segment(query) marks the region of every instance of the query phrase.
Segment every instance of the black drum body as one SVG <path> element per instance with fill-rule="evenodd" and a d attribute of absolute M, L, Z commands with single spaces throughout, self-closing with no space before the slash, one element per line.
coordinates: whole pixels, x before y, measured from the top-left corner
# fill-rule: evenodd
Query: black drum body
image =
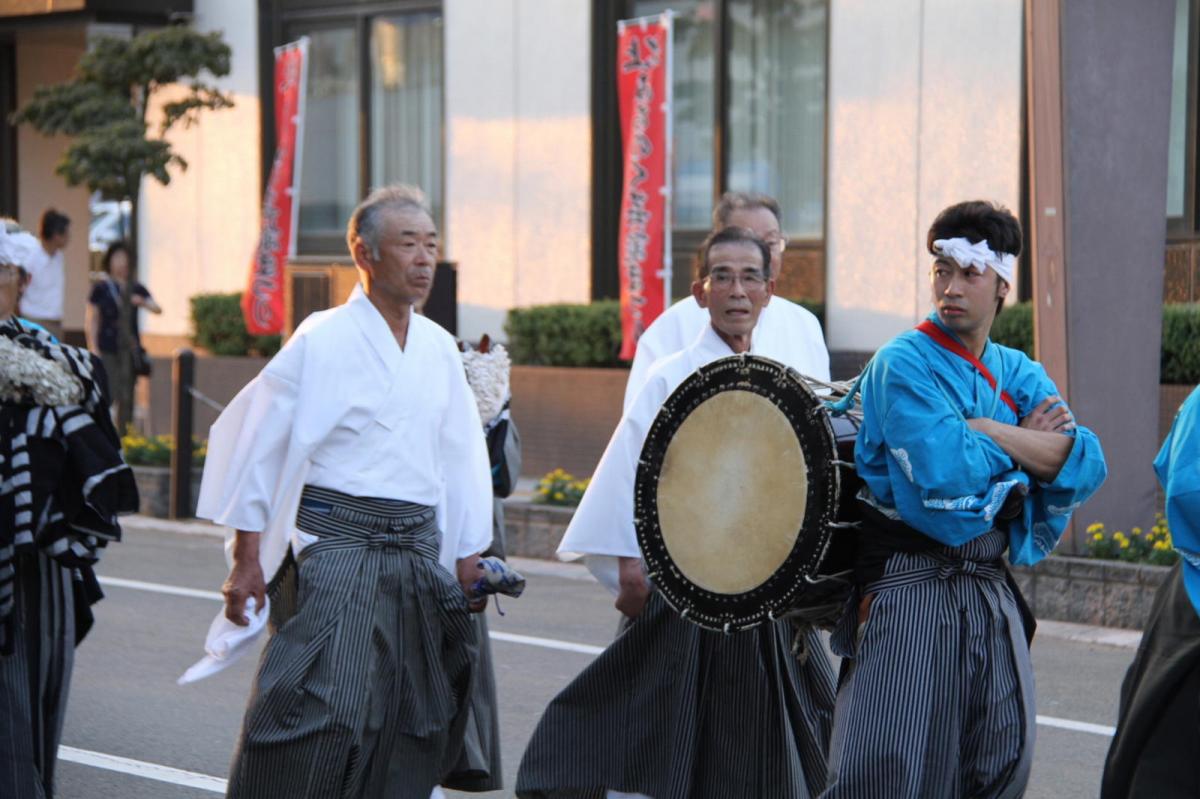
<path fill-rule="evenodd" d="M 673 608 L 701 627 L 733 633 L 781 617 L 794 608 L 829 597 L 818 575 L 847 567 L 854 554 L 851 537 L 841 533 L 852 523 L 858 479 L 853 470 L 853 447 L 858 425 L 846 418 L 833 418 L 797 372 L 772 360 L 749 354 L 715 360 L 687 378 L 665 401 L 647 435 L 636 475 L 635 516 L 638 539 L 651 581 Z"/>

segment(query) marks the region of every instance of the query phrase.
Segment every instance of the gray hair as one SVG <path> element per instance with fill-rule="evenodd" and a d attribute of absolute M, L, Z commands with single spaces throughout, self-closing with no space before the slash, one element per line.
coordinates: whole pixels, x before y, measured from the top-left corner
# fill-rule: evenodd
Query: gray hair
<path fill-rule="evenodd" d="M 712 230 L 720 230 L 730 225 L 729 218 L 733 212 L 740 210 L 754 210 L 760 208 L 765 208 L 773 214 L 782 229 L 781 210 L 778 201 L 767 195 L 759 193 L 730 191 L 723 194 L 713 211 L 712 220 Z"/>
<path fill-rule="evenodd" d="M 390 210 L 395 211 L 419 211 L 433 217 L 423 190 L 413 185 L 405 184 L 392 184 L 372 191 L 354 210 L 347 225 L 346 241 L 352 256 L 356 245 L 360 240 L 367 248 L 373 259 L 377 260 L 381 257 L 379 249 L 383 212 Z"/>

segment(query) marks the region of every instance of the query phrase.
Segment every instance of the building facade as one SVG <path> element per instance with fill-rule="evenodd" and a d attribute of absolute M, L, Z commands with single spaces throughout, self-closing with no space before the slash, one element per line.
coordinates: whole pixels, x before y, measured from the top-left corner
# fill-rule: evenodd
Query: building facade
<path fill-rule="evenodd" d="M 612 69 L 617 19 L 676 11 L 674 158 L 676 264 L 684 267 L 707 226 L 712 202 L 725 189 L 763 190 L 780 198 L 789 245 L 781 294 L 823 301 L 831 350 L 870 351 L 923 316 L 928 309 L 924 232 L 939 208 L 963 198 L 989 198 L 1027 215 L 1024 2 L 1017 0 L 422 0 L 197 0 L 174 3 L 58 1 L 48 5 L 0 1 L 0 100 L 9 111 L 28 99 L 37 85 L 65 79 L 90 40 L 182 20 L 203 31 L 220 30 L 233 50 L 233 72 L 218 82 L 236 104 L 172 135 L 191 167 L 165 186 L 146 181 L 140 229 L 141 275 L 167 312 L 144 323 L 152 349 L 168 350 L 190 334 L 189 296 L 244 287 L 258 230 L 262 189 L 272 150 L 271 55 L 274 46 L 308 35 L 311 53 L 299 204 L 299 239 L 288 296 L 294 318 L 344 295 L 354 282 L 342 235 L 348 212 L 370 187 L 402 179 L 428 191 L 457 277 L 459 335 L 500 334 L 509 308 L 615 296 L 620 159 Z M 1168 296 L 1200 297 L 1196 160 L 1196 0 L 1177 0 L 1168 197 Z M 52 170 L 64 143 L 1 125 L 0 210 L 32 226 L 45 206 L 55 205 L 80 222 L 90 215 L 86 191 L 66 188 Z M 81 329 L 88 265 L 86 237 L 77 225 L 69 260 L 67 328 Z M 677 267 L 673 295 L 686 293 L 688 269 Z"/>

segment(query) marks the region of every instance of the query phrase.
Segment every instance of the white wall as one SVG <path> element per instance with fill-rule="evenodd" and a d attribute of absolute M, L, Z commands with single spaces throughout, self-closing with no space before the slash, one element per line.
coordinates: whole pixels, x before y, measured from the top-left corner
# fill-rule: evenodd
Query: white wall
<path fill-rule="evenodd" d="M 257 240 L 260 214 L 260 124 L 257 5 L 241 0 L 196 0 L 193 27 L 202 32 L 219 30 L 232 50 L 231 74 L 217 82 L 222 90 L 232 93 L 235 108 L 201 114 L 199 122 L 188 130 L 179 125 L 169 134 L 176 151 L 190 164 L 185 173 L 174 169 L 168 187 L 150 179 L 143 181 L 140 236 L 141 278 L 165 310 L 161 316 L 144 316 L 144 330 L 151 335 L 179 336 L 191 333 L 189 298 L 198 293 L 242 290 L 247 282 L 251 257 Z"/>
<path fill-rule="evenodd" d="M 591 147 L 590 124 L 590 4 L 584 0 L 445 0 L 446 69 L 446 237 L 448 258 L 458 262 L 459 334 L 470 340 L 485 332 L 501 337 L 504 316 L 508 308 L 555 302 L 588 302 L 590 295 L 590 225 Z"/>
<path fill-rule="evenodd" d="M 1020 189 L 1022 0 L 839 0 L 830 3 L 827 335 L 831 349 L 872 350 L 925 316 L 930 308 L 924 235 L 939 210 L 955 202 L 970 199 L 994 199 L 1017 213 Z"/>

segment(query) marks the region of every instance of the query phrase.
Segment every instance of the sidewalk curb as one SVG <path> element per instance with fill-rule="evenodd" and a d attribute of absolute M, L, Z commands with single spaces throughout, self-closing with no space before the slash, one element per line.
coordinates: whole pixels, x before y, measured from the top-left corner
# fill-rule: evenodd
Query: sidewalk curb
<path fill-rule="evenodd" d="M 139 514 L 121 516 L 120 523 L 123 529 L 143 531 L 155 531 L 189 535 L 200 535 L 224 539 L 228 528 L 203 520 L 170 520 Z"/>
<path fill-rule="evenodd" d="M 1079 643 L 1093 644 L 1131 650 L 1137 650 L 1143 634 L 1140 630 L 1104 627 L 1067 622 L 1038 619 L 1034 647 L 1038 636 L 1042 636 Z"/>
<path fill-rule="evenodd" d="M 1037 631 L 1038 637 L 1131 650 L 1136 650 L 1142 637 L 1142 631 L 1039 619 Z M 133 530 L 205 536 L 224 540 L 227 528 L 204 520 L 168 520 L 138 514 L 121 518 L 122 527 Z M 583 581 L 593 580 L 587 569 L 581 562 L 569 562 L 516 556 L 507 559 L 519 571 L 528 576 L 542 576 Z"/>

